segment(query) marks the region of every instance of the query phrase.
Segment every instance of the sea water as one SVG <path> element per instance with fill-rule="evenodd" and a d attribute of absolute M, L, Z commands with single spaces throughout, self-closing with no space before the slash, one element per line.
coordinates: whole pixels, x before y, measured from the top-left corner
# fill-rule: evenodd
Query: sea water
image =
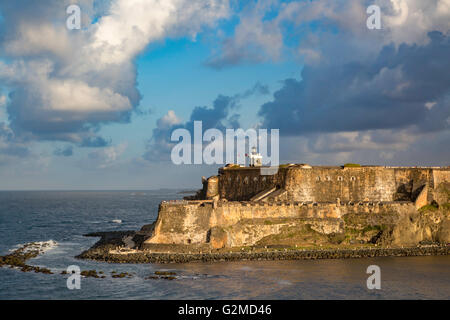
<path fill-rule="evenodd" d="M 26 273 L 8 267 L 0 268 L 0 299 L 450 299 L 450 256 L 422 257 L 390 257 L 365 259 L 298 261 L 255 261 L 173 264 L 166 265 L 146 264 L 113 264 L 75 259 L 74 257 L 94 244 L 99 239 L 83 237 L 86 233 L 102 231 L 138 230 L 142 225 L 152 223 L 157 217 L 158 204 L 163 200 L 182 199 L 183 193 L 171 190 L 155 191 L 127 191 L 13 192 L 0 192 L 0 255 L 4 255 L 26 243 L 38 242 L 44 252 L 39 257 L 29 260 L 27 264 L 50 268 L 55 274 Z M 70 265 L 77 265 L 82 270 L 95 270 L 104 272 L 106 279 L 82 278 L 80 290 L 67 289 L 67 276 L 59 274 Z M 378 265 L 381 271 L 381 290 L 371 290 L 367 289 L 367 268 L 371 265 Z M 165 280 L 145 279 L 158 270 L 168 270 L 176 272 L 179 277 L 175 280 Z M 133 278 L 111 278 L 112 271 L 133 273 Z"/>

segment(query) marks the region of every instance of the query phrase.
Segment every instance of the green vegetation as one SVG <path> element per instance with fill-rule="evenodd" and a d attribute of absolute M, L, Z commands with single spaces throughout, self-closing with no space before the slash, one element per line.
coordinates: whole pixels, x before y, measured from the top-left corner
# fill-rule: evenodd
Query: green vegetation
<path fill-rule="evenodd" d="M 132 274 L 130 274 L 127 272 L 123 272 L 119 274 L 116 274 L 118 273 L 112 274 L 112 278 L 123 278 L 127 277 L 131 278 L 132 276 Z"/>
<path fill-rule="evenodd" d="M 359 164 L 351 163 L 347 163 L 343 165 L 345 166 L 343 167 L 361 167 L 361 165 Z"/>
<path fill-rule="evenodd" d="M 176 275 L 176 273 L 175 272 L 165 271 L 155 271 L 154 273 L 155 275 L 164 276 Z"/>
<path fill-rule="evenodd" d="M 23 272 L 31 272 L 49 274 L 54 274 L 50 269 L 36 266 L 31 266 L 26 264 L 27 260 L 37 257 L 41 252 L 37 243 L 31 243 L 25 245 L 9 254 L 4 256 L 0 256 L 0 267 L 7 266 L 11 268 L 19 268 Z"/>
<path fill-rule="evenodd" d="M 435 204 L 428 204 L 430 205 L 426 205 L 420 208 L 419 211 L 420 212 L 434 211 L 438 210 L 438 206 Z"/>
<path fill-rule="evenodd" d="M 329 240 L 331 244 L 341 244 L 345 239 L 346 241 L 346 235 L 343 233 L 334 233 L 329 235 Z"/>
<path fill-rule="evenodd" d="M 144 279 L 158 279 L 173 280 L 177 279 L 176 274 L 175 272 L 165 271 L 157 271 L 153 273 L 155 274 Z"/>
<path fill-rule="evenodd" d="M 81 271 L 81 275 L 85 277 L 87 277 L 100 278 L 100 277 L 97 272 L 96 270 L 88 270 L 86 271 Z"/>
<path fill-rule="evenodd" d="M 327 235 L 319 233 L 313 229 L 311 224 L 307 223 L 306 224 L 302 224 L 290 226 L 283 226 L 279 234 L 272 234 L 265 237 L 260 240 L 257 244 L 266 246 L 272 244 L 289 246 L 300 245 L 312 246 L 317 245 L 324 245 L 328 243 L 328 239 Z M 267 219 L 264 223 L 271 223 Z"/>
<path fill-rule="evenodd" d="M 224 168 L 228 170 L 233 169 L 237 169 L 241 168 L 241 166 L 237 164 L 229 164 Z"/>
<path fill-rule="evenodd" d="M 382 225 L 374 225 L 370 226 L 367 226 L 361 230 L 362 234 L 365 234 L 372 231 L 378 231 L 376 232 L 382 231 L 386 229 L 386 226 Z"/>

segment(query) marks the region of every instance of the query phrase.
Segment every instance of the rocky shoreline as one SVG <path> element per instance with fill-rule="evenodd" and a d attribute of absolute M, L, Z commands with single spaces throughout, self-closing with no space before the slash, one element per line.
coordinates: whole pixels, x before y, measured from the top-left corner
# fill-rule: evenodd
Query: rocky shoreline
<path fill-rule="evenodd" d="M 281 250 L 272 250 L 264 252 L 246 252 L 190 253 L 157 253 L 145 251 L 136 251 L 128 253 L 112 253 L 107 249 L 99 249 L 84 251 L 78 258 L 113 263 L 153 263 L 160 264 L 177 263 L 200 262 L 247 261 L 282 260 L 304 260 L 327 259 L 349 259 L 358 258 L 389 257 L 432 256 L 449 255 L 450 251 L 450 246 L 421 246 L 423 247 L 399 248 L 375 248 L 353 249 L 318 249 L 308 250 L 304 249 L 300 250 L 289 249 Z"/>
<path fill-rule="evenodd" d="M 50 269 L 36 266 L 29 265 L 25 262 L 30 259 L 35 258 L 43 253 L 44 249 L 50 245 L 47 243 L 43 243 L 34 242 L 25 244 L 8 254 L 4 256 L 0 256 L 0 268 L 3 267 L 17 268 L 24 272 L 31 272 L 49 274 L 54 274 Z"/>

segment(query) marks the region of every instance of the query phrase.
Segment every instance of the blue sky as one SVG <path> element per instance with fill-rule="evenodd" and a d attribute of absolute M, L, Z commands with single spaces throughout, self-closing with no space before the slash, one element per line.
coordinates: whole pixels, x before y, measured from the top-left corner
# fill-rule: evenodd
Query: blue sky
<path fill-rule="evenodd" d="M 176 166 L 170 162 L 171 132 L 178 127 L 190 128 L 190 120 L 207 121 L 220 129 L 228 127 L 280 129 L 280 161 L 329 165 L 349 162 L 396 165 L 450 165 L 450 64 L 450 0 L 343 0 L 287 1 L 265 0 L 240 1 L 232 0 L 168 0 L 162 3 L 152 0 L 138 0 L 132 6 L 125 0 L 86 0 L 72 1 L 50 0 L 36 2 L 0 0 L 0 148 L 0 190 L 55 189 L 128 189 L 199 188 L 201 177 L 215 174 L 219 166 L 193 165 Z M 82 30 L 68 30 L 66 9 L 72 3 L 81 7 Z M 368 30 L 366 7 L 377 4 L 381 11 L 382 30 Z"/>

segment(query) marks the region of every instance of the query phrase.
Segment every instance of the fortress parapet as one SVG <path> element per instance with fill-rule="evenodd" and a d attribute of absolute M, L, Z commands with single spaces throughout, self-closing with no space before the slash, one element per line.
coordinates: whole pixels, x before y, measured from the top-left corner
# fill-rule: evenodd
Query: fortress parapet
<path fill-rule="evenodd" d="M 377 166 L 343 167 L 311 166 L 302 164 L 298 165 L 281 166 L 275 175 L 261 175 L 261 168 L 247 167 L 227 167 L 219 169 L 219 175 L 205 179 L 202 190 L 198 192 L 196 199 L 224 199 L 230 201 L 261 201 L 265 202 L 276 201 L 318 202 L 336 202 L 338 198 L 341 203 L 368 201 L 407 201 L 414 202 L 418 199 L 421 206 L 431 203 L 436 197 L 435 192 L 442 184 L 447 186 L 450 182 L 450 167 L 385 167 Z"/>

